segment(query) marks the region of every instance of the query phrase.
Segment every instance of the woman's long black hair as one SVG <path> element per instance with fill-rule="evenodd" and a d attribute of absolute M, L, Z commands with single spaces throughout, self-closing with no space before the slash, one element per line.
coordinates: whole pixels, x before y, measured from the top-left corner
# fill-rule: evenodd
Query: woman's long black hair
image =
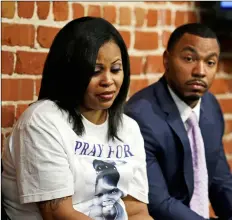
<path fill-rule="evenodd" d="M 52 100 L 57 104 L 59 108 L 68 112 L 70 122 L 72 122 L 74 131 L 80 136 L 85 132 L 84 126 L 82 122 L 82 117 L 79 108 L 83 103 L 83 98 L 92 76 L 93 76 L 98 52 L 100 48 L 103 44 L 112 40 L 119 46 L 121 52 L 124 75 L 124 80 L 118 95 L 112 105 L 108 110 L 109 116 L 109 122 L 108 139 L 113 138 L 121 139 L 117 136 L 118 129 L 122 122 L 123 105 L 126 99 L 129 87 L 130 79 L 130 70 L 129 57 L 126 46 L 120 34 L 112 24 L 102 18 L 88 17 L 81 17 L 70 22 L 62 28 L 56 36 L 52 44 L 44 66 L 40 90 L 38 100 L 45 99 Z"/>

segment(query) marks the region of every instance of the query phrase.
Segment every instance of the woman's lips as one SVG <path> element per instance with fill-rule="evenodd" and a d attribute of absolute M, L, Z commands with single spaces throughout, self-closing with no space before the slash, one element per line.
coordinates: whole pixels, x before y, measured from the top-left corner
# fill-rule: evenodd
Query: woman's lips
<path fill-rule="evenodd" d="M 113 99 L 114 95 L 115 92 L 103 92 L 105 93 L 101 93 L 97 95 L 100 99 L 105 101 L 109 101 Z"/>

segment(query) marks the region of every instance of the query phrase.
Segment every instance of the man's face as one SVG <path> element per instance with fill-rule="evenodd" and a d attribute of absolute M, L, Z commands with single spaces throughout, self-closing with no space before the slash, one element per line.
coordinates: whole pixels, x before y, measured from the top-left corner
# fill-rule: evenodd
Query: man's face
<path fill-rule="evenodd" d="M 219 46 L 216 39 L 210 38 L 204 38 L 191 34 L 185 33 L 181 38 L 171 50 L 172 51 L 165 51 L 163 58 L 164 58 L 165 74 L 168 84 L 181 99 L 191 106 L 196 104 L 199 99 L 210 87 L 212 83 L 216 73 L 220 51 Z"/>

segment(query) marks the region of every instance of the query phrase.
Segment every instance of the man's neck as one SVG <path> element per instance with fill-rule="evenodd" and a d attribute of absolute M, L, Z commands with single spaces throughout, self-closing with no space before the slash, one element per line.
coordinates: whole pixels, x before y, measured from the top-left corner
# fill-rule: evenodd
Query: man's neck
<path fill-rule="evenodd" d="M 186 103 L 189 107 L 194 108 L 198 103 L 200 99 L 200 98 L 196 100 L 192 100 L 186 99 L 178 93 L 179 92 L 174 89 L 176 88 L 171 87 L 173 86 L 169 84 L 167 78 L 166 80 L 166 76 L 165 78 L 166 82 L 169 87 L 173 92 L 174 94 L 175 92 L 176 97 L 177 95 L 179 99 Z"/>

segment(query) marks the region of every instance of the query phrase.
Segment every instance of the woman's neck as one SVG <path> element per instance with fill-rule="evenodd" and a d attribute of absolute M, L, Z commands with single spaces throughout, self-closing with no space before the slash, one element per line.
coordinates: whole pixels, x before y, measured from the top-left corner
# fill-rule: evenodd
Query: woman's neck
<path fill-rule="evenodd" d="M 80 109 L 81 114 L 88 120 L 94 124 L 98 125 L 104 123 L 106 121 L 107 117 L 107 110 L 88 110 Z"/>

